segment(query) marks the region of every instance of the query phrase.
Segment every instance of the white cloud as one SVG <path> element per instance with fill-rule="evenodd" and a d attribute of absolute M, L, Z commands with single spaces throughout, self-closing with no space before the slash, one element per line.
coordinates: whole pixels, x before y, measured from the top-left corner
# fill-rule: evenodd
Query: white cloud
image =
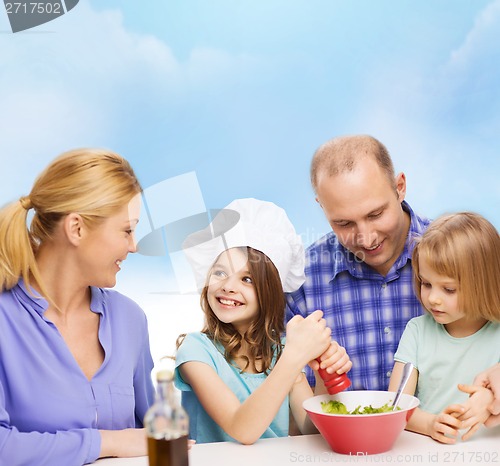
<path fill-rule="evenodd" d="M 500 36 L 500 0 L 495 0 L 488 5 L 477 17 L 472 28 L 467 35 L 461 46 L 452 52 L 448 66 L 451 68 L 462 69 L 470 68 L 472 63 L 476 61 L 478 57 L 482 57 L 494 55 L 499 55 L 500 51 L 498 47 Z"/>
<path fill-rule="evenodd" d="M 123 135 L 122 124 L 129 113 L 139 114 L 145 126 L 152 124 L 150 109 L 158 116 L 168 112 L 175 114 L 176 106 L 190 109 L 181 116 L 189 119 L 194 112 L 207 111 L 214 120 L 230 103 L 231 96 L 236 96 L 234 114 L 240 114 L 239 99 L 265 99 L 265 92 L 280 92 L 287 84 L 284 69 L 291 73 L 304 62 L 294 62 L 297 56 L 292 53 L 277 68 L 263 58 L 242 54 L 234 54 L 201 45 L 193 49 L 185 61 L 178 60 L 168 44 L 151 35 L 133 33 L 126 29 L 120 11 L 111 10 L 96 12 L 85 2 L 80 2 L 78 6 L 62 17 L 30 33 L 0 34 L 0 132 L 0 159 L 1 163 L 0 204 L 27 192 L 34 177 L 49 160 L 62 151 L 78 145 L 89 145 L 111 141 L 110 146 Z M 353 130 L 373 133 L 389 146 L 398 169 L 406 171 L 409 177 L 410 195 L 424 206 L 443 196 L 461 196 L 464 190 L 457 187 L 468 183 L 479 184 L 479 169 L 459 166 L 467 161 L 461 152 L 474 154 L 476 166 L 486 155 L 478 148 L 482 134 L 491 137 L 499 132 L 498 107 L 499 83 L 500 0 L 496 0 L 481 12 L 459 48 L 450 51 L 449 57 L 440 68 L 429 70 L 411 68 L 410 59 L 406 63 L 382 61 L 379 69 L 370 69 L 365 80 L 346 101 L 359 103 L 346 116 Z M 266 79 L 272 74 L 260 93 L 242 92 L 248 83 Z M 491 182 L 499 162 L 493 162 L 493 168 L 483 175 L 493 190 L 497 184 Z M 470 134 L 458 125 L 463 121 L 474 126 L 474 133 Z M 269 112 L 269 107 L 254 110 L 263 119 Z M 332 94 L 325 95 L 325 100 L 345 97 L 336 93 L 332 87 Z M 457 181 L 443 183 L 443 173 L 455 177 Z M 237 89 L 233 95 L 223 95 L 231 85 Z M 479 191 L 471 188 L 476 199 L 480 199 Z M 310 118 L 324 118 L 323 114 L 313 114 Z M 457 119 L 447 125 L 445 118 Z M 298 103 L 297 113 L 304 109 Z M 455 191 L 446 192 L 451 185 Z"/>
<path fill-rule="evenodd" d="M 148 125 L 148 105 L 154 107 L 157 112 L 184 99 L 190 88 L 200 91 L 220 84 L 234 70 L 246 69 L 254 65 L 250 57 L 234 57 L 222 51 L 201 47 L 192 51 L 187 61 L 182 63 L 177 60 L 169 46 L 154 36 L 130 32 L 124 27 L 122 14 L 114 9 L 96 13 L 86 2 L 81 2 L 78 6 L 65 15 L 30 32 L 0 35 L 0 64 L 2 71 L 0 78 L 0 129 L 0 160 L 3 164 L 0 188 L 0 204 L 27 192 L 34 177 L 50 160 L 61 152 L 77 146 L 101 145 L 120 137 L 123 121 L 130 117 L 131 111 L 145 116 L 144 126 Z"/>
<path fill-rule="evenodd" d="M 442 100 L 446 99 L 452 113 L 460 114 L 460 119 L 485 136 L 496 136 L 500 130 L 500 116 L 498 112 L 500 101 L 500 0 L 496 0 L 491 3 L 478 14 L 473 26 L 464 39 L 461 45 L 450 53 L 449 59 L 444 65 L 437 81 Z"/>
<path fill-rule="evenodd" d="M 494 205 L 500 203 L 500 189 L 497 182 L 500 165 L 500 112 L 500 0 L 495 0 L 479 13 L 470 30 L 464 35 L 460 46 L 450 51 L 442 64 L 431 69 L 406 67 L 396 63 L 383 63 L 380 69 L 372 70 L 358 126 L 380 138 L 392 153 L 396 167 L 408 174 L 408 198 L 421 212 L 433 217 L 443 212 L 465 209 L 481 211 L 496 224 L 500 225 L 500 215 Z"/>

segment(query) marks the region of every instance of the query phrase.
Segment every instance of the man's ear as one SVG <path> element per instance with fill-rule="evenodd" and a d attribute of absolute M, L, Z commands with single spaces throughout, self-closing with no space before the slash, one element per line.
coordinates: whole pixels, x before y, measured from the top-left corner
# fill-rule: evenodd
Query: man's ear
<path fill-rule="evenodd" d="M 406 179 L 405 174 L 401 171 L 395 178 L 397 197 L 398 195 L 398 201 L 401 202 L 405 199 L 406 193 Z"/>
<path fill-rule="evenodd" d="M 79 244 L 83 237 L 85 224 L 84 226 L 82 217 L 76 213 L 70 213 L 65 217 L 64 222 L 64 232 L 70 243 L 76 246 Z"/>

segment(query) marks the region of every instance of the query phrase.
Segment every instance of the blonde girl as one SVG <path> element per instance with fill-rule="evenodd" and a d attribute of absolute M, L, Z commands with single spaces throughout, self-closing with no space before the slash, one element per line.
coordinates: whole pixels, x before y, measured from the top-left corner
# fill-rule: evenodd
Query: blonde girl
<path fill-rule="evenodd" d="M 407 429 L 430 436 L 440 442 L 450 444 L 455 442 L 461 429 L 468 430 L 461 438 L 467 440 L 489 417 L 488 406 L 493 402 L 493 393 L 487 388 L 479 386 L 466 388 L 461 384 L 472 384 L 476 373 L 500 362 L 500 238 L 494 226 L 479 214 L 465 212 L 444 216 L 433 222 L 418 242 L 413 253 L 414 284 L 417 296 L 427 311 L 426 315 L 411 320 L 408 324 L 395 355 L 395 365 L 388 390 L 396 390 L 404 362 L 411 362 L 415 368 L 405 391 L 416 395 L 421 403 L 407 425 Z"/>

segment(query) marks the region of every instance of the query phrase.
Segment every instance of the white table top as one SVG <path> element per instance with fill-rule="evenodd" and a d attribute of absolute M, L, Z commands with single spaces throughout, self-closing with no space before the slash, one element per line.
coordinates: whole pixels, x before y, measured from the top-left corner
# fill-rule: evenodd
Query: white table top
<path fill-rule="evenodd" d="M 438 443 L 429 437 L 405 431 L 398 438 L 392 450 L 376 455 L 354 457 L 334 453 L 320 434 L 270 439 L 263 439 L 250 446 L 227 442 L 194 445 L 189 453 L 189 466 L 215 465 L 220 466 L 279 466 L 291 464 L 307 465 L 322 464 L 346 464 L 350 463 L 365 464 L 424 465 L 483 465 L 500 466 L 500 426 L 493 429 L 482 429 L 466 442 L 458 441 L 456 445 L 446 445 Z M 148 457 L 118 458 L 98 460 L 94 465 L 103 466 L 148 466 Z"/>

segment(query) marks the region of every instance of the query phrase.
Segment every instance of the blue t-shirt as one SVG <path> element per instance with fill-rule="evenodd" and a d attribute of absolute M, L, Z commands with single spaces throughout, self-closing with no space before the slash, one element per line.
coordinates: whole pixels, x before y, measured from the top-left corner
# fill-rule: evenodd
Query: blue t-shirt
<path fill-rule="evenodd" d="M 153 363 L 150 353 L 146 315 L 135 302 L 115 291 L 91 287 L 90 310 L 100 315 L 99 339 L 105 354 L 103 364 L 89 381 L 76 361 L 55 325 L 43 316 L 49 305 L 45 299 L 36 299 L 26 290 L 22 281 L 13 288 L 0 294 L 0 465 L 77 466 L 95 461 L 99 456 L 101 445 L 99 429 L 112 430 L 141 427 L 143 418 L 154 397 L 151 373 Z"/>
<path fill-rule="evenodd" d="M 437 414 L 443 411 L 448 405 L 465 402 L 469 395 L 458 390 L 457 383 L 472 384 L 475 376 L 480 372 L 500 362 L 500 323 L 487 322 L 479 331 L 466 337 L 458 338 L 451 336 L 443 325 L 436 322 L 429 313 L 409 321 L 401 339 L 398 349 L 394 357 L 396 361 L 404 363 L 411 362 L 419 372 L 418 380 L 415 395 L 420 401 L 420 408 L 431 413 Z"/>
<path fill-rule="evenodd" d="M 184 363 L 191 361 L 203 362 L 213 368 L 218 375 L 233 392 L 241 403 L 265 381 L 267 374 L 256 374 L 241 372 L 239 368 L 233 366 L 224 359 L 222 346 L 218 348 L 204 333 L 198 332 L 187 335 L 178 350 L 176 358 L 175 384 L 182 392 L 182 404 L 189 417 L 190 431 L 190 438 L 196 440 L 197 443 L 202 443 L 226 441 L 234 441 L 207 413 L 192 390 L 191 386 L 183 381 L 178 368 Z M 289 408 L 288 397 L 286 397 L 271 424 L 260 438 L 282 437 L 288 435 L 289 419 Z"/>

